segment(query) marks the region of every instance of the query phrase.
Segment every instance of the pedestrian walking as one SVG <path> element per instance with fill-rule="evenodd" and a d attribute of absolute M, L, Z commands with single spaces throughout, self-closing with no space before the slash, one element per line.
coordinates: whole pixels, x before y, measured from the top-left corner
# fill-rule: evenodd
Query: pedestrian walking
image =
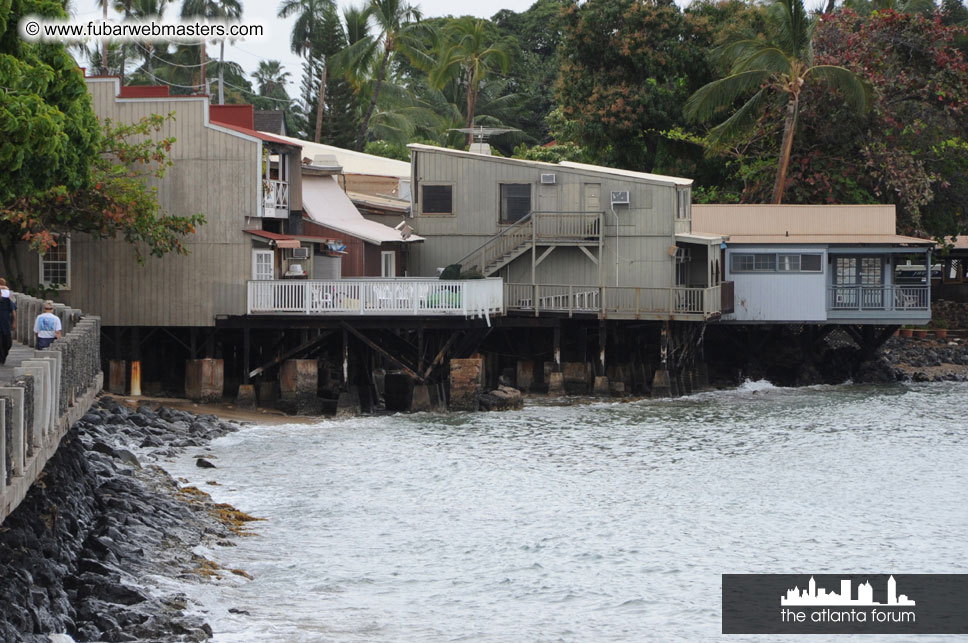
<path fill-rule="evenodd" d="M 53 301 L 47 300 L 44 304 L 43 313 L 37 316 L 34 325 L 34 333 L 36 337 L 36 347 L 39 349 L 45 349 L 52 344 L 55 339 L 61 338 L 62 325 L 60 319 L 52 313 L 54 306 Z"/>

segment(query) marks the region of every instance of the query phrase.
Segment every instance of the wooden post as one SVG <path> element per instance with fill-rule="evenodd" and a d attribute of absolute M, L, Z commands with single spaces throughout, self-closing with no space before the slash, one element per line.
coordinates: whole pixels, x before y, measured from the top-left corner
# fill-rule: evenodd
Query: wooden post
<path fill-rule="evenodd" d="M 242 358 L 243 364 L 243 378 L 242 383 L 246 385 L 250 383 L 250 355 L 251 351 L 250 340 L 250 329 L 246 326 L 243 330 L 243 354 Z"/>
<path fill-rule="evenodd" d="M 349 367 L 349 358 L 348 347 L 349 339 L 347 330 L 344 327 L 342 334 L 343 361 L 342 365 L 343 383 L 344 390 L 347 390 L 349 385 L 349 377 L 348 373 Z"/>
<path fill-rule="evenodd" d="M 602 376 L 606 375 L 606 342 L 607 338 L 606 333 L 606 324 L 605 320 L 599 320 L 599 375 Z"/>
<path fill-rule="evenodd" d="M 131 327 L 131 337 L 132 355 L 130 367 L 130 396 L 141 396 L 141 375 L 140 352 L 140 329 L 137 327 Z"/>
<path fill-rule="evenodd" d="M 560 323 L 556 322 L 553 328 L 553 343 L 554 365 L 554 372 L 561 372 L 561 352 L 560 348 L 561 336 L 561 332 Z"/>
<path fill-rule="evenodd" d="M 421 326 L 417 331 L 417 372 L 423 372 L 424 339 L 424 328 Z"/>

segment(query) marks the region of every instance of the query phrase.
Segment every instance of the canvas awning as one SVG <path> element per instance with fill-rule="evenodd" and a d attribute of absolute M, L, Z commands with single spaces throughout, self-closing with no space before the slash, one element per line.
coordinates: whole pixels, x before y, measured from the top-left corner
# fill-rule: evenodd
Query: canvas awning
<path fill-rule="evenodd" d="M 332 230 L 352 236 L 375 245 L 381 245 L 385 243 L 417 242 L 425 240 L 414 234 L 409 234 L 405 238 L 401 231 L 383 224 L 365 219 L 333 177 L 329 176 L 304 176 L 302 182 L 302 194 L 303 208 L 310 220 Z"/>

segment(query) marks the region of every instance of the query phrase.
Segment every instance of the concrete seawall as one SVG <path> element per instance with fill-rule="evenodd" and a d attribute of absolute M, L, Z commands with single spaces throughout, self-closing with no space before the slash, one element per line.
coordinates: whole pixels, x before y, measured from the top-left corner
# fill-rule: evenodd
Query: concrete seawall
<path fill-rule="evenodd" d="M 14 293 L 18 308 L 13 347 L 5 365 L 0 367 L 0 524 L 20 504 L 30 487 L 38 478 L 70 427 L 88 411 L 103 383 L 100 360 L 100 318 L 83 314 L 78 310 L 58 304 L 53 312 L 63 321 L 62 337 L 46 350 L 36 350 L 32 327 L 36 316 L 42 312 L 43 300 Z"/>

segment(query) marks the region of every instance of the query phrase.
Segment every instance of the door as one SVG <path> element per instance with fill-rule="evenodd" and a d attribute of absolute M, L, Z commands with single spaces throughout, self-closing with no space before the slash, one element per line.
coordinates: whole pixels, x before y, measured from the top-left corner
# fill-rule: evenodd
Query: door
<path fill-rule="evenodd" d="M 851 257 L 834 257 L 835 269 L 833 275 L 833 308 L 852 310 L 878 310 L 884 308 L 884 279 L 883 258 L 879 256 L 867 257 Z"/>
<path fill-rule="evenodd" d="M 381 254 L 381 276 L 385 278 L 391 278 L 396 276 L 395 261 L 395 252 L 391 251 L 383 251 Z"/>
<path fill-rule="evenodd" d="M 584 199 L 583 210 L 586 212 L 601 212 L 601 185 L 596 183 L 584 183 Z"/>
<path fill-rule="evenodd" d="M 272 250 L 253 250 L 253 268 L 252 279 L 257 281 L 272 280 L 274 277 L 274 254 Z"/>

